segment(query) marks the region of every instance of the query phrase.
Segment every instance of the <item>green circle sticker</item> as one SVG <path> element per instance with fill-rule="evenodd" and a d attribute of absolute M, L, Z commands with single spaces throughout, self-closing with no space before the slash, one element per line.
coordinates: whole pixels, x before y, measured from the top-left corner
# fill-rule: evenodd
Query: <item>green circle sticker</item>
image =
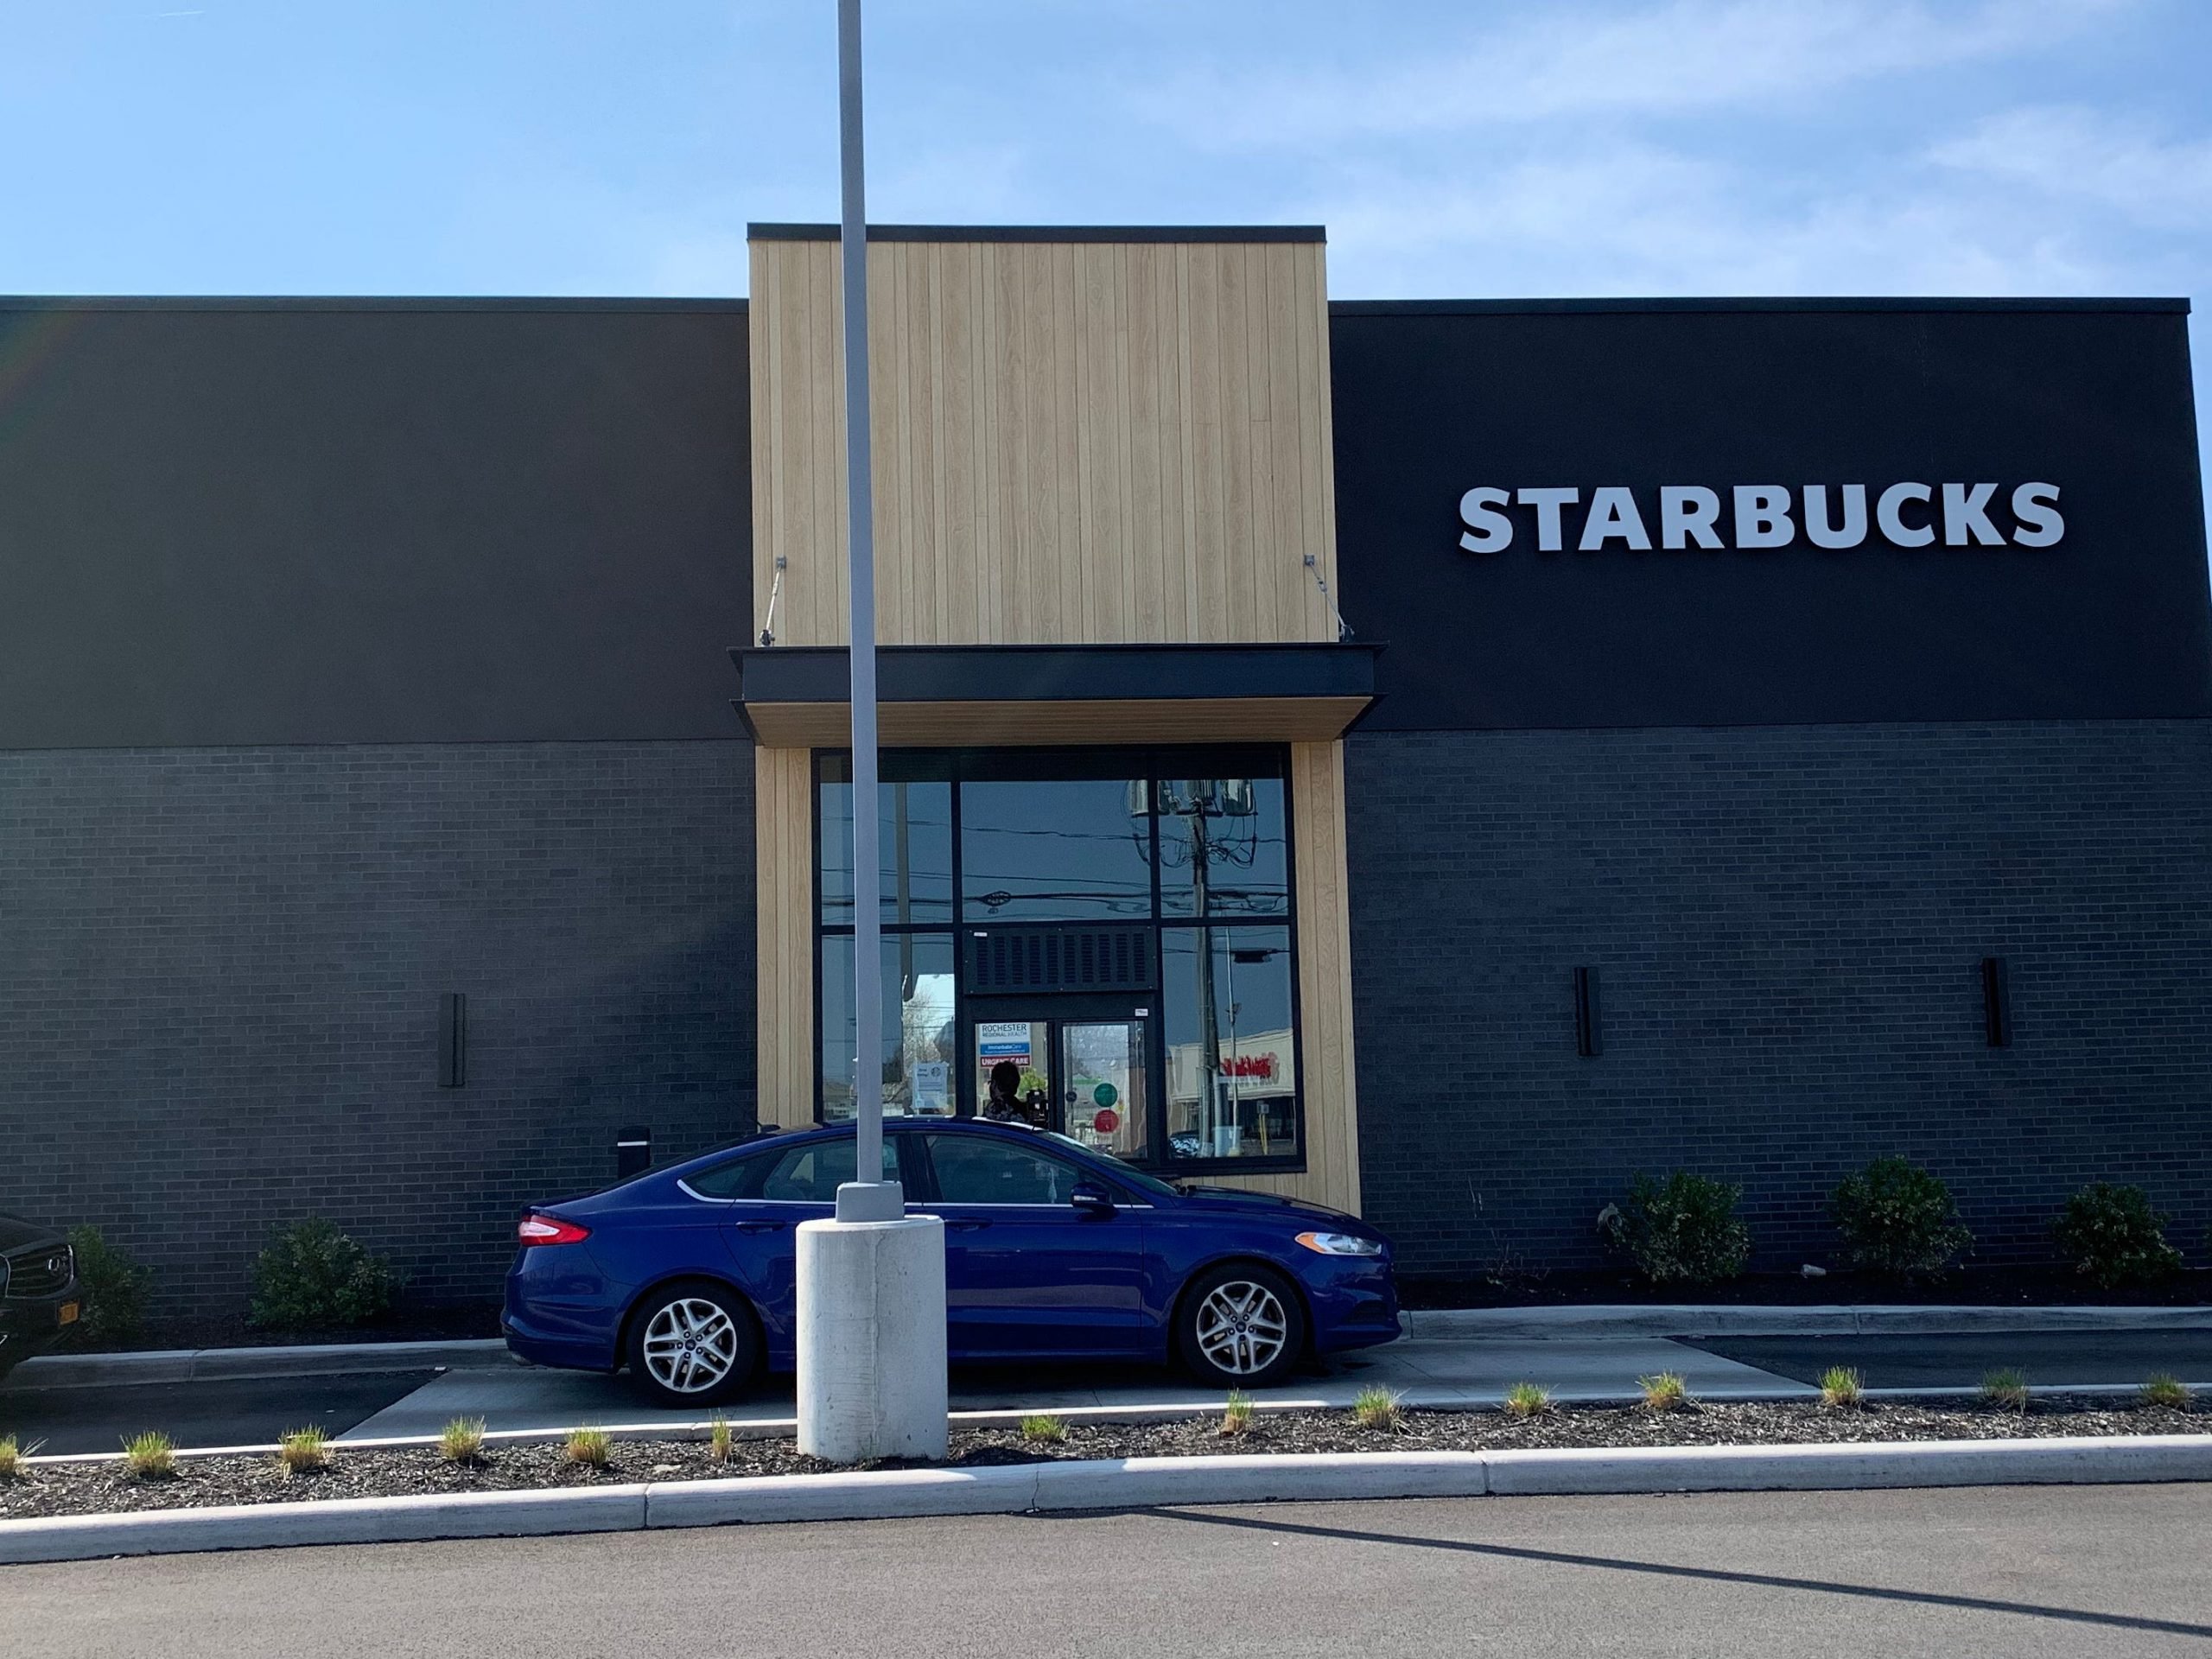
<path fill-rule="evenodd" d="M 1115 1085 L 1109 1082 L 1101 1082 L 1094 1088 L 1093 1096 L 1096 1104 L 1103 1108 L 1109 1108 L 1114 1105 L 1118 1098 L 1118 1092 Z"/>

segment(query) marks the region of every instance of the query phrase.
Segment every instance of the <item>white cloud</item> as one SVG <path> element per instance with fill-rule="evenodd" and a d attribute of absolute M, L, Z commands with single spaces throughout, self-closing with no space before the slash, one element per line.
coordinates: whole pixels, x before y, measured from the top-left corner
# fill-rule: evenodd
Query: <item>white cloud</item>
<path fill-rule="evenodd" d="M 2212 140 L 2164 142 L 2136 121 L 2075 106 L 2019 108 L 1986 118 L 1966 136 L 1936 147 L 1930 158 L 1942 166 L 2023 188 L 2047 196 L 2092 203 L 2149 228 L 2200 232 L 2212 221 Z"/>
<path fill-rule="evenodd" d="M 1593 19 L 1586 10 L 1530 9 L 1518 23 L 1412 58 L 1361 69 L 1249 73 L 1210 71 L 1178 78 L 1137 96 L 1145 112 L 1207 145 L 1325 147 L 1355 137 L 1429 133 L 1511 122 L 1678 115 L 1783 102 L 1853 83 L 2048 47 L 2133 3 L 2133 0 L 1985 0 L 1975 7 L 1932 7 L 1917 0 L 1675 0 L 1661 7 Z"/>

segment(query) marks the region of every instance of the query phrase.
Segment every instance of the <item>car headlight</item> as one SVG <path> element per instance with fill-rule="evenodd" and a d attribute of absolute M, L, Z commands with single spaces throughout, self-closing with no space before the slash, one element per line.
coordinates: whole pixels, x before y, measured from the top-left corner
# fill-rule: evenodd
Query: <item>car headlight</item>
<path fill-rule="evenodd" d="M 1297 1235 L 1295 1242 L 1309 1249 L 1325 1255 L 1376 1257 L 1384 1254 L 1385 1246 L 1381 1241 L 1367 1237 L 1335 1232 L 1309 1231 Z"/>

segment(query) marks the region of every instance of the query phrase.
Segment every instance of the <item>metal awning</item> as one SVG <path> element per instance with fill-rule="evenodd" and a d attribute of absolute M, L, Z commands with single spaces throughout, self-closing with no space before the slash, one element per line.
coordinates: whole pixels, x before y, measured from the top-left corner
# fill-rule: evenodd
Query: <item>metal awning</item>
<path fill-rule="evenodd" d="M 1342 735 L 1374 702 L 1376 645 L 1355 643 L 1287 644 L 885 646 L 878 651 L 880 733 L 884 747 L 915 747 L 1329 741 Z M 849 664 L 843 647 L 773 646 L 732 648 L 741 687 L 734 705 L 755 741 L 770 747 L 842 747 L 850 741 Z"/>

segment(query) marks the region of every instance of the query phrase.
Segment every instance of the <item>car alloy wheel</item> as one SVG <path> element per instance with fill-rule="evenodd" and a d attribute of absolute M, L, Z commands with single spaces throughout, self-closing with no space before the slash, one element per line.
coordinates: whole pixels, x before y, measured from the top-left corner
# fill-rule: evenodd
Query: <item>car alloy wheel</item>
<path fill-rule="evenodd" d="M 643 1366 L 653 1382 L 673 1395 L 693 1395 L 714 1389 L 728 1379 L 745 1345 L 732 1314 L 714 1302 L 693 1295 L 670 1300 L 652 1314 L 644 1330 L 640 1348 Z"/>
<path fill-rule="evenodd" d="M 1196 1311 L 1195 1334 L 1199 1352 L 1218 1370 L 1243 1377 L 1269 1370 L 1282 1355 L 1289 1339 L 1290 1322 L 1280 1297 L 1269 1287 L 1249 1280 L 1232 1279 L 1213 1287 L 1204 1294 Z"/>

